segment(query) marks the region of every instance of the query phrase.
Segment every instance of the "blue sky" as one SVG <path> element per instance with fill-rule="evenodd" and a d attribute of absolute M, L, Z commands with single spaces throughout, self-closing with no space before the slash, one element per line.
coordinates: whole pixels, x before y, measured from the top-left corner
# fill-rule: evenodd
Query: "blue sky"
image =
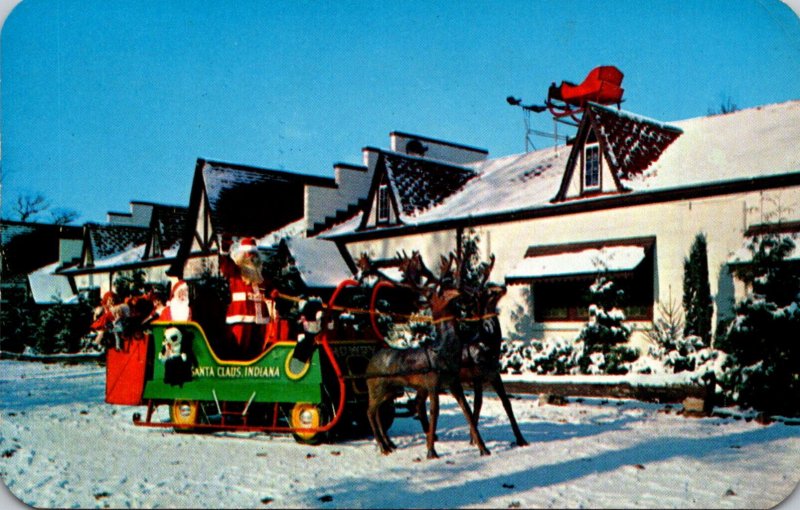
<path fill-rule="evenodd" d="M 2 205 L 4 217 L 14 218 L 13 202 L 20 193 L 43 193 L 55 207 L 73 208 L 81 214 L 76 223 L 105 220 L 106 211 L 127 211 L 130 200 L 186 205 L 197 157 L 332 177 L 333 162 L 360 163 L 362 146 L 387 147 L 389 131 L 405 131 L 489 149 L 491 158 L 525 150 L 522 111 L 507 104 L 504 97 L 514 94 L 526 103 L 542 102 L 552 81 L 581 81 L 595 65 L 614 64 L 625 73 L 623 109 L 666 121 L 705 115 L 730 98 L 739 108 L 800 99 L 800 20 L 779 0 L 618 1 L 570 0 L 563 1 L 437 2 L 199 0 L 24 0 L 10 15 L 2 29 Z M 544 113 L 532 118 L 534 129 L 552 131 L 552 119 Z M 547 147 L 548 139 L 536 137 L 536 148 Z"/>

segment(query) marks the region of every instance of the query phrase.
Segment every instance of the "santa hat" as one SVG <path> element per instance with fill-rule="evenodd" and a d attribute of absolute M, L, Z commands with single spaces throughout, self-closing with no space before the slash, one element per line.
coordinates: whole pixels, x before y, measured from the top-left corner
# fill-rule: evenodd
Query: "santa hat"
<path fill-rule="evenodd" d="M 250 253 L 257 253 L 258 249 L 255 238 L 249 237 L 244 237 L 234 247 L 231 251 L 231 258 L 238 264 L 244 259 L 244 255 Z"/>
<path fill-rule="evenodd" d="M 245 237 L 240 240 L 238 246 L 234 249 L 241 253 L 253 253 L 258 251 L 257 245 L 255 239 L 252 237 Z"/>
<path fill-rule="evenodd" d="M 170 298 L 173 299 L 177 293 L 180 288 L 186 288 L 188 291 L 188 284 L 183 280 L 178 280 L 173 286 L 171 290 Z"/>

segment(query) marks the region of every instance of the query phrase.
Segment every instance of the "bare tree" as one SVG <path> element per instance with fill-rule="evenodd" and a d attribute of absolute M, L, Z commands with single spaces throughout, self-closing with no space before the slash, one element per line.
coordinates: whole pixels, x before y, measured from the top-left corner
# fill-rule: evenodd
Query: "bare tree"
<path fill-rule="evenodd" d="M 50 211 L 50 215 L 53 223 L 57 225 L 66 225 L 77 219 L 79 217 L 79 213 L 75 210 L 64 208 L 56 208 Z"/>
<path fill-rule="evenodd" d="M 39 193 L 32 194 L 28 193 L 23 195 L 18 195 L 15 209 L 21 221 L 26 221 L 31 220 L 39 213 L 47 209 L 50 205 L 44 196 Z"/>

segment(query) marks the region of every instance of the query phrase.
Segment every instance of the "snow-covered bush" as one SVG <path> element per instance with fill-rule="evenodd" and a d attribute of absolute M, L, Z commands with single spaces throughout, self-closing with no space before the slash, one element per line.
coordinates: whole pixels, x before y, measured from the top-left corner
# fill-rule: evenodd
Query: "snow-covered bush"
<path fill-rule="evenodd" d="M 530 368 L 531 355 L 530 346 L 527 342 L 521 340 L 504 340 L 501 346 L 501 356 L 500 360 L 501 370 L 504 373 L 513 373 L 518 374 Z"/>
<path fill-rule="evenodd" d="M 618 306 L 623 294 L 622 290 L 617 289 L 613 281 L 604 274 L 600 274 L 590 288 L 592 303 L 589 308 L 589 321 L 580 332 L 578 339 L 585 346 L 583 355 L 577 360 L 582 373 L 624 374 L 628 372 L 627 364 L 637 360 L 638 352 L 634 349 L 625 345 L 631 333 L 631 328 L 623 322 L 625 318 L 624 312 Z"/>
<path fill-rule="evenodd" d="M 768 234 L 752 239 L 750 247 L 753 254 L 752 263 L 734 269 L 734 273 L 751 287 L 751 293 L 735 307 L 736 316 L 718 345 L 729 355 L 725 364 L 726 372 L 722 382 L 729 396 L 737 403 L 771 413 L 800 415 L 800 274 L 783 260 L 794 250 L 795 244 L 791 236 Z"/>
<path fill-rule="evenodd" d="M 532 341 L 530 348 L 530 359 L 528 365 L 530 371 L 541 374 L 555 374 L 560 375 L 572 373 L 576 366 L 575 354 L 579 351 L 574 341 L 569 341 L 559 337 L 552 337 L 541 341 Z"/>

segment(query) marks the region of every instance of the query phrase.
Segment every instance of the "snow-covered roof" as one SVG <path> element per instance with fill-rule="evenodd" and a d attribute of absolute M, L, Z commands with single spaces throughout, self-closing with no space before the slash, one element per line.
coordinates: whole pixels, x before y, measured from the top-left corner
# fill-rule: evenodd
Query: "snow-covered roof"
<path fill-rule="evenodd" d="M 304 218 L 301 218 L 265 235 L 257 240 L 257 245 L 261 246 L 270 247 L 278 243 L 285 238 L 300 238 L 305 237 L 306 230 L 305 227 L 306 223 Z"/>
<path fill-rule="evenodd" d="M 70 284 L 69 279 L 65 276 L 54 274 L 54 272 L 59 266 L 59 261 L 42 267 L 28 274 L 28 279 L 34 301 L 38 304 L 54 304 L 58 302 L 70 303 L 76 301 L 77 297 L 73 291 Z"/>
<path fill-rule="evenodd" d="M 661 144 L 655 160 L 651 162 L 649 157 L 642 160 L 648 166 L 619 176 L 623 186 L 634 193 L 697 186 L 753 177 L 800 172 L 800 100 L 737 111 L 729 114 L 700 117 L 666 124 L 642 118 L 624 111 L 608 110 L 602 112 L 646 124 L 653 133 L 673 132 L 680 134 L 668 144 Z M 562 146 L 481 161 L 463 165 L 474 170 L 478 175 L 469 180 L 456 192 L 425 210 L 403 219 L 405 225 L 411 226 L 560 206 L 553 202 L 559 191 L 572 147 Z M 343 222 L 322 234 L 332 236 L 353 233 L 359 228 L 361 217 Z M 587 201 L 609 199 L 603 196 L 581 199 Z"/>
<path fill-rule="evenodd" d="M 329 187 L 335 186 L 335 181 L 328 178 L 221 162 L 200 160 L 203 183 L 208 200 L 209 212 L 214 229 L 219 234 L 261 237 L 283 225 L 303 217 L 304 211 L 304 195 L 306 185 Z M 199 202 L 193 206 L 199 208 Z"/>
<path fill-rule="evenodd" d="M 579 251 L 569 251 L 561 253 L 526 257 L 513 269 L 506 276 L 509 281 L 535 279 L 558 276 L 572 276 L 596 274 L 601 271 L 615 272 L 628 271 L 635 269 L 643 260 L 646 254 L 645 246 L 607 246 L 599 248 L 591 248 Z"/>
<path fill-rule="evenodd" d="M 334 242 L 316 238 L 285 238 L 284 241 L 305 284 L 309 287 L 335 287 L 344 280 L 353 276 Z"/>
<path fill-rule="evenodd" d="M 663 189 L 767 175 L 775 175 L 800 171 L 800 146 L 797 142 L 800 138 L 800 100 L 747 109 L 723 115 L 706 116 L 672 123 L 684 132 L 643 174 L 641 178 L 625 181 L 628 186 L 636 190 L 648 190 Z"/>
<path fill-rule="evenodd" d="M 127 250 L 142 243 L 146 243 L 149 233 L 149 229 L 145 227 L 118 225 L 109 225 L 92 223 L 88 223 L 86 226 L 93 250 L 94 260 L 102 259 Z"/>
<path fill-rule="evenodd" d="M 97 272 L 101 270 L 106 270 L 138 263 L 147 260 L 151 265 L 158 264 L 158 261 L 167 258 L 176 257 L 180 242 L 176 241 L 172 246 L 165 250 L 160 257 L 148 259 L 144 259 L 146 244 L 140 244 L 129 248 L 125 250 L 103 258 L 95 260 L 90 272 Z M 80 268 L 71 268 L 61 271 L 66 274 L 86 272 Z"/>
<path fill-rule="evenodd" d="M 475 172 L 471 169 L 437 161 L 411 156 L 404 154 L 382 151 L 383 160 L 386 170 L 386 176 L 393 188 L 399 203 L 400 213 L 403 218 L 417 214 L 430 208 L 440 203 L 449 196 L 461 189 L 465 183 L 475 176 Z"/>

